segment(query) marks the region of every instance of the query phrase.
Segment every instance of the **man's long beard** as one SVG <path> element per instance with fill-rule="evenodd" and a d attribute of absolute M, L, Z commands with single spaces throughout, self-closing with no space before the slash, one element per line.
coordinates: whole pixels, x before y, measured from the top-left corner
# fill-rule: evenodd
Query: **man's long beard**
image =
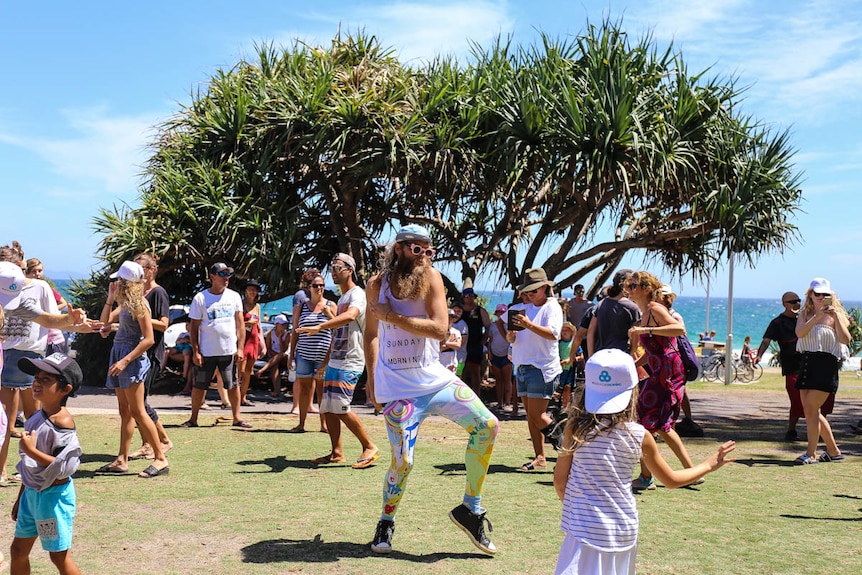
<path fill-rule="evenodd" d="M 429 258 L 421 258 L 414 260 L 398 259 L 391 271 L 389 281 L 392 294 L 397 298 L 403 300 L 419 300 L 424 298 L 429 288 L 429 283 L 427 273 L 431 266 Z"/>

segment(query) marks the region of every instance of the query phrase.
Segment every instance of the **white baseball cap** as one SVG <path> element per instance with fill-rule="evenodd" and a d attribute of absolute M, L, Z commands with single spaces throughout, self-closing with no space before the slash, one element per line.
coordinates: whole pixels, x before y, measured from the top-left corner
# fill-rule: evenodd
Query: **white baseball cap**
<path fill-rule="evenodd" d="M 810 282 L 809 288 L 813 293 L 820 294 L 828 294 L 832 293 L 831 287 L 829 281 L 824 278 L 815 278 Z"/>
<path fill-rule="evenodd" d="M 130 282 L 142 282 L 144 279 L 144 272 L 142 266 L 135 262 L 129 261 L 125 261 L 120 267 L 118 271 L 110 275 L 110 279 L 123 279 Z"/>
<path fill-rule="evenodd" d="M 598 351 L 591 356 L 586 363 L 585 370 L 585 408 L 589 413 L 600 414 L 612 414 L 622 412 L 628 407 L 631 400 L 632 391 L 638 384 L 638 377 L 634 361 L 630 354 L 618 349 L 604 349 Z"/>
<path fill-rule="evenodd" d="M 19 265 L 11 262 L 0 262 L 0 303 L 4 308 L 15 309 L 18 305 L 20 299 L 21 291 L 24 288 L 25 278 L 23 271 Z"/>

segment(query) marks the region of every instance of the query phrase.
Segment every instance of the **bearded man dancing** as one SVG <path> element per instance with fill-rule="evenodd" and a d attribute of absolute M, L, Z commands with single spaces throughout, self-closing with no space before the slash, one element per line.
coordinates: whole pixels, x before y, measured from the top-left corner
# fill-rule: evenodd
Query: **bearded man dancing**
<path fill-rule="evenodd" d="M 430 264 L 434 253 L 428 231 L 420 225 L 406 225 L 399 230 L 394 243 L 384 255 L 381 271 L 370 280 L 367 291 L 368 313 L 364 342 L 368 370 L 367 391 L 370 399 L 385 418 L 392 455 L 391 463 L 384 482 L 383 511 L 370 548 L 376 553 L 391 552 L 395 515 L 413 464 L 413 454 L 420 424 L 429 415 L 443 415 L 469 432 L 465 463 L 467 479 L 463 503 L 450 512 L 449 517 L 470 539 L 476 547 L 490 555 L 497 550 L 484 531 L 486 522 L 490 533 L 492 528 L 481 505 L 481 494 L 496 436 L 498 422 L 470 388 L 438 361 L 439 343 L 448 333 L 448 320 L 444 286 L 440 272 Z"/>

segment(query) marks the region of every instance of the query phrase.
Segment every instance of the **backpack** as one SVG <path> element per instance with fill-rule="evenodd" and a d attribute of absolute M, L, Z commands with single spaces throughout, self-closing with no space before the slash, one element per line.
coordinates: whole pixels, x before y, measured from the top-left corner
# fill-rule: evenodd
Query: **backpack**
<path fill-rule="evenodd" d="M 677 342 L 678 350 L 684 366 L 686 381 L 697 381 L 701 376 L 702 370 L 698 357 L 685 334 L 677 336 Z"/>

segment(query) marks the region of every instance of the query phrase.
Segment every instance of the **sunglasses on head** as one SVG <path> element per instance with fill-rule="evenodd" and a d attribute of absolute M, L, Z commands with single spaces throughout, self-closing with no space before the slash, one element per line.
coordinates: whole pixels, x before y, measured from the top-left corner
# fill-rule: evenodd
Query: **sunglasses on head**
<path fill-rule="evenodd" d="M 432 248 L 424 248 L 419 245 L 411 243 L 405 243 L 405 246 L 415 255 L 424 255 L 429 258 L 431 258 L 436 254 L 436 250 Z"/>
<path fill-rule="evenodd" d="M 216 275 L 223 278 L 231 277 L 232 273 L 228 271 L 220 271 L 215 274 Z"/>

